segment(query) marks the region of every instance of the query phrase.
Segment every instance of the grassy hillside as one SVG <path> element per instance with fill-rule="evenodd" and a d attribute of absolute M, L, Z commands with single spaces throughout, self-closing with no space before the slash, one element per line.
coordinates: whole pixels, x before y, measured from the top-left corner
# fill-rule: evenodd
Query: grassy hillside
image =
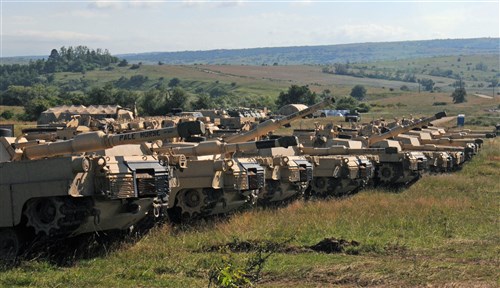
<path fill-rule="evenodd" d="M 156 63 L 161 62 L 169 64 L 192 64 L 199 63 L 207 64 L 260 65 L 272 65 L 276 63 L 282 65 L 313 64 L 329 64 L 337 62 L 343 63 L 348 62 L 369 62 L 379 60 L 388 60 L 429 57 L 448 55 L 498 54 L 499 43 L 497 38 L 476 38 L 472 39 L 452 39 L 417 41 L 343 44 L 339 45 L 311 46 L 263 48 L 199 51 L 169 52 L 159 52 L 117 55 L 132 62 Z"/>
<path fill-rule="evenodd" d="M 42 258 L 22 262 L 18 267 L 3 270 L 0 276 L 0 285 L 12 287 L 21 286 L 52 287 L 56 286 L 101 287 L 207 287 L 210 273 L 221 267 L 233 272 L 240 268 L 244 270 L 248 259 L 263 259 L 267 252 L 259 256 L 259 251 L 274 251 L 264 263 L 257 285 L 261 287 L 377 286 L 412 287 L 416 286 L 491 287 L 498 285 L 498 276 L 500 237 L 498 223 L 498 204 L 500 200 L 500 140 L 487 140 L 483 152 L 458 173 L 426 176 L 410 188 L 398 193 L 382 190 L 367 190 L 349 198 L 314 202 L 297 202 L 287 207 L 275 210 L 256 210 L 235 215 L 228 220 L 202 222 L 190 227 L 166 226 L 155 229 L 149 234 L 136 242 L 130 241 L 113 248 L 100 249 L 102 253 L 88 258 L 69 257 L 71 264 L 59 265 Z M 333 253 L 313 252 L 309 247 L 331 237 L 349 241 L 341 252 Z M 85 252 L 90 248 L 80 245 Z"/>
<path fill-rule="evenodd" d="M 81 88 L 84 82 L 86 87 L 101 86 L 112 81 L 116 82 L 123 77 L 127 79 L 139 75 L 147 77 L 147 81 L 136 87 L 131 87 L 132 90 L 145 91 L 159 85 L 166 86 L 172 78 L 180 78 L 180 86 L 190 94 L 194 100 L 199 93 L 207 93 L 216 88 L 232 95 L 236 98 L 247 99 L 259 99 L 258 103 L 262 106 L 272 107 L 275 100 L 281 91 L 285 91 L 291 84 L 307 85 L 315 92 L 320 93 L 327 89 L 332 91 L 335 96 L 347 96 L 354 85 L 361 84 L 368 88 L 369 100 L 380 94 L 385 94 L 389 97 L 418 91 L 419 87 L 416 83 L 322 73 L 323 66 L 308 65 L 288 66 L 253 66 L 231 65 L 183 65 L 179 66 L 163 65 L 142 65 L 139 69 L 129 69 L 129 67 L 116 67 L 112 70 L 102 70 L 90 71 L 85 74 L 64 72 L 56 74 L 56 84 L 65 87 Z M 426 78 L 431 79 L 436 83 L 435 87 L 439 90 L 450 94 L 455 88 L 451 86 L 456 80 L 455 75 L 462 75 L 465 87 L 470 95 L 477 93 L 492 96 L 493 88 L 488 87 L 491 79 L 498 77 L 495 68 L 500 66 L 498 57 L 489 55 L 461 56 L 461 61 L 457 62 L 458 57 L 442 57 L 384 62 L 377 62 L 362 64 L 352 64 L 354 71 L 362 69 L 368 74 L 380 71 L 390 74 L 395 74 L 399 71 L 411 70 L 420 79 Z M 438 67 L 444 71 L 451 70 L 453 75 L 448 77 L 429 75 Z M 488 67 L 486 72 L 475 68 L 481 63 Z M 405 93 L 399 89 L 403 86 L 407 86 L 410 91 Z"/>

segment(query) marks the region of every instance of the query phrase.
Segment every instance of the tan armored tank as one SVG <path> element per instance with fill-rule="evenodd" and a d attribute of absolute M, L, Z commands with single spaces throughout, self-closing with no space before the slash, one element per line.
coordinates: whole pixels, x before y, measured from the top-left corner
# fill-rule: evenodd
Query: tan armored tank
<path fill-rule="evenodd" d="M 280 140 L 234 143 L 230 144 L 217 141 L 208 141 L 197 143 L 185 143 L 178 146 L 166 146 L 153 148 L 154 152 L 161 154 L 181 154 L 187 156 L 189 169 L 180 170 L 173 176 L 179 184 L 172 188 L 169 204 L 169 214 L 174 221 L 206 216 L 229 213 L 249 205 L 256 201 L 259 193 L 265 187 L 265 170 L 256 158 L 248 156 L 236 156 L 234 152 L 238 152 L 293 145 L 297 145 L 295 139 L 286 138 Z"/>
<path fill-rule="evenodd" d="M 259 159 L 269 172 L 266 177 L 266 186 L 259 196 L 259 202 L 264 205 L 274 204 L 275 205 L 299 197 L 309 188 L 313 175 L 313 163 L 304 155 L 297 155 L 295 151 L 280 149 L 260 149 L 258 155 L 252 155 Z M 325 100 L 309 107 L 278 119 L 270 119 L 259 124 L 249 131 L 244 133 L 232 135 L 224 138 L 224 141 L 231 143 L 242 141 L 247 141 L 260 138 L 281 127 L 289 124 L 294 120 L 309 116 L 316 111 L 336 102 L 333 98 L 326 98 Z"/>
<path fill-rule="evenodd" d="M 260 190 L 257 201 L 259 205 L 266 206 L 275 206 L 285 204 L 303 196 L 311 182 L 313 175 L 313 164 L 304 156 L 297 156 L 293 147 L 298 145 L 296 136 L 282 136 L 278 141 L 287 143 L 280 147 L 264 148 L 250 152 L 244 152 L 240 151 L 234 155 L 241 157 L 251 157 L 256 160 L 259 164 L 265 168 L 266 181 L 264 188 Z"/>
<path fill-rule="evenodd" d="M 431 145 L 446 146 L 455 147 L 463 149 L 466 162 L 472 158 L 472 157 L 478 153 L 481 146 L 482 146 L 483 140 L 479 138 L 473 139 L 452 139 L 444 137 L 434 136 L 438 138 L 433 138 L 432 134 L 421 129 L 417 129 L 406 132 L 405 134 L 417 137 L 421 145 Z"/>
<path fill-rule="evenodd" d="M 376 165 L 376 170 L 374 180 L 375 185 L 392 186 L 398 186 L 411 184 L 420 178 L 423 172 L 428 169 L 428 159 L 421 151 L 404 151 L 398 141 L 388 140 L 402 133 L 407 132 L 419 125 L 423 125 L 447 115 L 443 112 L 428 118 L 422 119 L 410 125 L 402 125 L 396 126 L 392 129 L 388 130 L 384 133 L 372 135 L 368 137 L 360 136 L 352 138 L 352 134 L 347 135 L 343 138 L 332 138 L 325 141 L 325 147 L 333 145 L 343 145 L 347 147 L 354 148 L 370 147 L 373 148 L 385 148 L 392 147 L 398 151 L 397 153 L 383 153 L 377 154 L 379 161 Z M 339 136 L 342 137 L 341 133 Z"/>
<path fill-rule="evenodd" d="M 379 162 L 375 162 L 375 174 L 373 179 L 375 186 L 382 186 L 397 187 L 411 184 L 418 180 L 428 168 L 428 159 L 421 151 L 408 151 L 404 152 L 399 142 L 394 140 L 383 140 L 371 146 L 373 148 L 392 148 L 398 151 L 395 153 L 388 153 L 386 152 L 378 154 Z M 333 143 L 337 145 L 344 145 L 350 147 L 358 147 L 362 142 L 354 140 L 340 139 L 334 139 Z M 352 144 L 357 142 L 356 146 L 351 146 Z"/>
<path fill-rule="evenodd" d="M 309 196 L 316 197 L 339 197 L 351 194 L 371 183 L 374 176 L 375 166 L 380 162 L 379 155 L 385 153 L 389 154 L 398 153 L 394 149 L 362 148 L 349 148 L 345 146 L 337 145 L 326 148 L 319 148 L 302 146 L 298 147 L 299 153 L 305 155 L 314 164 L 313 177 L 310 187 Z"/>
<path fill-rule="evenodd" d="M 398 141 L 388 139 L 396 137 L 400 134 L 410 131 L 416 127 L 420 127 L 429 123 L 435 120 L 446 116 L 446 112 L 439 112 L 433 116 L 413 121 L 405 125 L 401 124 L 391 129 L 384 133 L 377 135 L 373 135 L 365 139 L 364 143 L 370 147 L 380 147 L 378 148 L 394 147 L 398 149 L 398 153 L 391 155 L 385 155 L 380 158 L 381 162 L 377 169 L 375 180 L 376 183 L 387 186 L 400 185 L 405 185 L 413 183 L 421 177 L 422 173 L 429 169 L 429 161 L 426 155 L 421 151 L 405 151 Z M 447 162 L 451 159 L 446 158 Z"/>
<path fill-rule="evenodd" d="M 404 151 L 421 151 L 429 160 L 429 168 L 431 172 L 444 172 L 453 171 L 459 169 L 466 160 L 465 153 L 466 149 L 462 147 L 450 146 L 445 146 L 430 144 L 422 145 L 417 137 L 412 135 L 401 134 L 393 138 L 398 141 L 399 141 Z"/>
<path fill-rule="evenodd" d="M 92 132 L 76 135 L 72 140 L 44 143 L 38 140 L 28 141 L 24 138 L 0 137 L 0 227 L 0 251 L 5 259 L 14 257 L 22 247 L 22 238 L 33 239 L 35 235 L 42 237 L 67 237 L 89 232 L 116 229 L 126 229 L 137 223 L 153 211 L 157 211 L 167 204 L 169 189 L 169 170 L 165 158 L 149 156 L 131 157 L 115 156 L 103 156 L 91 153 L 125 145 L 175 137 L 186 137 L 203 132 L 203 123 L 196 122 L 182 124 L 177 127 L 128 133 L 116 135 L 107 135 L 103 132 Z"/>

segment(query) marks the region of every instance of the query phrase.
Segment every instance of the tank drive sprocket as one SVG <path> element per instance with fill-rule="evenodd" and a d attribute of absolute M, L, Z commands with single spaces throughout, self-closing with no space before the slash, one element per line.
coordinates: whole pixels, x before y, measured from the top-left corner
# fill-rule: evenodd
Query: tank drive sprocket
<path fill-rule="evenodd" d="M 394 165 L 389 165 L 391 164 L 383 163 L 378 169 L 377 175 L 379 179 L 382 183 L 390 184 L 396 177 L 397 176 L 397 172 Z"/>
<path fill-rule="evenodd" d="M 322 197 L 326 197 L 328 193 L 328 178 L 324 177 L 315 177 L 311 182 L 312 194 L 316 196 Z"/>
<path fill-rule="evenodd" d="M 24 214 L 27 219 L 27 226 L 33 227 L 36 234 L 44 232 L 46 236 L 51 235 L 51 233 L 60 229 L 59 220 L 64 218 L 66 216 L 61 212 L 61 208 L 64 204 L 62 200 L 58 198 L 54 197 L 47 197 L 45 198 L 38 198 L 30 199 L 26 204 L 26 208 Z"/>
<path fill-rule="evenodd" d="M 205 205 L 207 201 L 206 193 L 200 189 L 186 189 L 188 190 L 183 190 L 179 193 L 178 197 L 178 207 L 181 208 L 181 215 L 188 214 L 189 217 L 192 217 L 196 215 L 200 215 L 202 213 L 202 209 Z"/>

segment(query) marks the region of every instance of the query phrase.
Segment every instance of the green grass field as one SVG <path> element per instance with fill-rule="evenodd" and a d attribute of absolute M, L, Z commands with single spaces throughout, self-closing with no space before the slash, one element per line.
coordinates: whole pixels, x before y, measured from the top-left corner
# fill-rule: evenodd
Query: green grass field
<path fill-rule="evenodd" d="M 498 216 L 500 197 L 500 140 L 487 140 L 481 153 L 465 166 L 463 170 L 454 174 L 428 175 L 409 188 L 399 192 L 380 190 L 367 190 L 346 199 L 307 202 L 299 201 L 281 209 L 255 210 L 237 214 L 225 220 L 203 222 L 187 227 L 165 225 L 154 229 L 142 239 L 108 246 L 97 256 L 82 259 L 69 257 L 74 261 L 69 265 L 57 265 L 43 258 L 22 261 L 18 267 L 5 269 L 0 274 L 0 286 L 9 287 L 208 287 L 210 271 L 217 267 L 245 268 L 248 259 L 255 259 L 265 245 L 274 252 L 264 263 L 259 280 L 253 283 L 259 287 L 390 286 L 406 287 L 425 286 L 472 287 L 499 287 L 499 273 L 500 231 Z M 329 254 L 311 251 L 305 248 L 329 237 L 357 241 L 360 245 L 347 247 L 343 252 Z M 245 247 L 239 250 L 226 247 Z M 240 246 L 228 244 L 253 244 Z"/>

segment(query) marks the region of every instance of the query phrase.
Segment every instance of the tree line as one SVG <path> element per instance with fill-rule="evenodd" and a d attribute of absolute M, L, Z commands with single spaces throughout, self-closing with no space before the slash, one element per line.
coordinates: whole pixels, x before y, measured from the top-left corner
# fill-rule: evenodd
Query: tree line
<path fill-rule="evenodd" d="M 53 49 L 47 59 L 32 60 L 26 65 L 15 64 L 9 65 L 0 65 L 0 91 L 6 91 L 10 85 L 31 86 L 38 84 L 51 84 L 54 80 L 54 73 L 59 72 L 79 72 L 84 73 L 99 68 L 107 67 L 111 64 L 117 63 L 119 59 L 111 55 L 107 49 L 99 49 L 93 50 L 85 46 L 67 47 L 62 46 L 59 50 Z"/>

